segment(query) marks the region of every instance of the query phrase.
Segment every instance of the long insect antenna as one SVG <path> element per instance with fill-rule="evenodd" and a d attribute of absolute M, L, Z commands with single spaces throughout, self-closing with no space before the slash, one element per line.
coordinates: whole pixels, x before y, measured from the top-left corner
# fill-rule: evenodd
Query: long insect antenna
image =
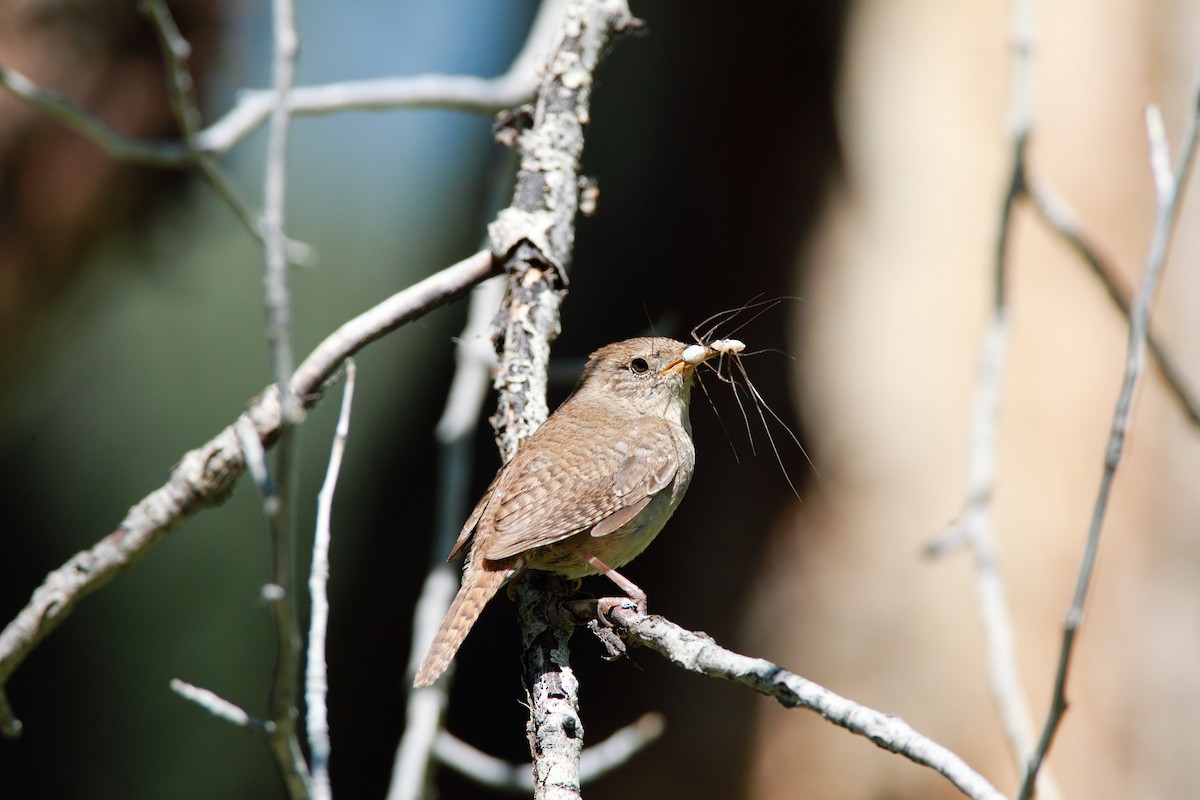
<path fill-rule="evenodd" d="M 707 335 L 711 336 L 720 325 L 726 322 L 732 322 L 736 317 L 744 312 L 751 311 L 756 312 L 729 331 L 725 332 L 724 337 L 731 337 L 769 311 L 786 300 L 798 300 L 802 299 L 794 296 L 781 296 L 759 300 L 761 293 L 749 299 L 738 308 L 724 313 L 725 317 L 718 322 L 709 330 Z"/>
<path fill-rule="evenodd" d="M 714 313 L 693 328 L 691 334 L 697 343 L 707 344 L 722 325 L 733 320 L 745 311 L 755 309 L 765 305 L 768 307 L 751 317 L 748 321 L 752 321 L 769 308 L 787 298 L 780 298 L 768 300 L 758 300 L 762 295 L 761 291 L 739 306 Z M 713 324 L 701 335 L 696 332 L 710 323 Z M 739 330 L 747 323 L 743 323 L 735 330 Z"/>
<path fill-rule="evenodd" d="M 741 356 L 746 357 L 769 353 L 781 355 L 795 363 L 796 357 L 781 349 L 777 348 L 763 348 L 756 350 L 742 353 Z"/>
<path fill-rule="evenodd" d="M 698 324 L 692 329 L 691 334 L 692 338 L 699 344 L 707 344 L 711 339 L 717 329 L 728 320 L 734 318 L 744 310 L 744 306 L 720 311 L 713 314 Z M 711 327 L 707 329 L 703 335 L 698 334 L 699 329 L 711 323 L 713 323 Z"/>
<path fill-rule="evenodd" d="M 786 296 L 763 299 L 761 293 L 751 298 L 736 308 L 720 311 L 710 316 L 692 329 L 691 334 L 696 343 L 684 351 L 688 364 L 707 366 L 720 381 L 729 384 L 743 419 L 751 452 L 757 456 L 757 447 L 749 414 L 746 409 L 747 402 L 753 404 L 776 460 L 792 493 L 799 499 L 799 492 L 790 476 L 772 432 L 768 416 L 784 429 L 791 440 L 800 450 L 808 464 L 817 472 L 815 465 L 796 435 L 787 424 L 770 406 L 752 382 L 741 360 L 743 356 L 769 352 L 788 353 L 772 348 L 766 348 L 746 353 L 744 342 L 732 337 L 785 300 L 800 298 Z M 712 396 L 704 386 L 705 396 L 716 410 Z M 727 327 L 719 338 L 715 338 L 717 331 Z"/>
<path fill-rule="evenodd" d="M 772 298 L 774 299 L 763 300 L 756 303 L 748 303 L 743 305 L 738 311 L 739 314 L 743 311 L 758 309 L 757 311 L 747 319 L 725 334 L 726 338 L 733 336 L 764 314 L 783 302 L 783 300 L 789 298 Z"/>
<path fill-rule="evenodd" d="M 740 391 L 744 391 L 737 381 L 733 379 L 732 366 L 729 367 L 730 375 L 727 377 L 720 374 L 719 370 L 722 364 L 726 362 L 723 354 L 720 359 L 716 370 L 719 377 L 725 382 L 731 386 L 732 392 L 744 421 L 746 429 L 748 441 L 753 455 L 757 455 L 757 449 L 748 415 L 740 395 Z M 728 362 L 731 364 L 737 361 L 737 356 L 730 356 Z"/>
<path fill-rule="evenodd" d="M 788 485 L 795 496 L 800 500 L 800 496 L 783 463 L 782 458 L 770 432 L 767 420 L 762 410 L 761 396 L 754 390 L 751 383 L 751 390 L 755 396 L 761 402 L 756 402 L 754 406 L 761 420 L 772 450 Z M 744 370 L 739 363 L 739 368 L 744 379 L 749 379 Z"/>
<path fill-rule="evenodd" d="M 731 447 L 735 459 L 735 463 L 740 464 L 740 458 L 730 433 L 712 397 L 703 381 L 699 371 L 695 373 L 698 382 L 718 421 Z"/>
<path fill-rule="evenodd" d="M 795 434 L 790 428 L 770 406 L 754 386 L 750 380 L 742 364 L 738 360 L 737 367 L 755 400 L 755 406 L 762 420 L 773 450 L 780 465 L 783 469 L 783 464 L 773 438 L 770 434 L 766 419 L 763 415 L 762 411 L 763 407 L 785 431 L 801 452 L 810 466 L 819 477 L 820 474 L 808 453 Z M 785 468 L 783 470 L 786 477 L 795 494 L 795 488 L 787 474 Z"/>

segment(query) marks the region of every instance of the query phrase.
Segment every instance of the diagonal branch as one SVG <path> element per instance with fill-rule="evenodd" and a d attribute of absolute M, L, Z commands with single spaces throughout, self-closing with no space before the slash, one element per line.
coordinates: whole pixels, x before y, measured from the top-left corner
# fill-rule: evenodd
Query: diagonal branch
<path fill-rule="evenodd" d="M 687 630 L 660 616 L 640 614 L 630 603 L 610 611 L 608 617 L 614 626 L 635 642 L 651 648 L 685 670 L 738 683 L 777 700 L 787 708 L 800 707 L 815 711 L 830 722 L 871 740 L 874 744 L 942 774 L 965 795 L 976 800 L 1003 800 L 1003 795 L 952 751 L 919 733 L 901 719 L 860 705 L 764 659 L 748 657 L 722 647 L 706 634 Z"/>
<path fill-rule="evenodd" d="M 1116 268 L 1081 223 L 1075 211 L 1048 185 L 1030 178 L 1025 184 L 1025 195 L 1044 222 L 1052 228 L 1086 264 L 1100 282 L 1109 298 L 1127 320 L 1131 317 L 1131 291 L 1122 284 Z M 1186 418 L 1194 426 L 1200 427 L 1200 402 L 1190 388 L 1183 374 L 1154 332 L 1147 330 L 1147 348 L 1156 363 L 1169 391 L 1175 398 Z"/>
<path fill-rule="evenodd" d="M 1143 365 L 1151 306 L 1165 262 L 1187 178 L 1190 174 L 1200 133 L 1200 91 L 1198 87 L 1179 157 L 1173 172 L 1161 116 L 1154 105 L 1146 111 L 1151 167 L 1157 192 L 1157 211 L 1144 272 L 1131 307 L 1127 349 L 1123 378 L 1104 455 L 1104 469 L 1098 490 L 1072 601 L 1063 624 L 1062 639 L 1050 710 L 1037 747 L 1029 759 L 1018 798 L 1024 800 L 1033 797 L 1039 772 L 1067 709 L 1066 688 L 1077 632 L 1081 625 L 1111 491 L 1122 455 L 1130 419 L 1134 394 Z"/>
<path fill-rule="evenodd" d="M 13 713 L 4 689 L 10 676 L 43 639 L 67 617 L 79 601 L 129 567 L 149 549 L 193 514 L 224 501 L 245 467 L 245 459 L 232 424 L 207 443 L 183 456 L 165 484 L 134 505 L 117 528 L 88 550 L 79 552 L 48 575 L 16 617 L 0 633 L 0 733 L 10 737 L 18 736 L 22 726 Z M 320 400 L 325 382 L 348 356 L 380 337 L 465 293 L 470 287 L 495 273 L 491 254 L 482 251 L 398 293 L 346 323 L 320 343 L 292 374 L 291 388 L 307 407 Z M 251 424 L 265 446 L 273 445 L 280 423 L 280 410 L 276 388 L 271 386 L 253 400 L 240 418 Z"/>

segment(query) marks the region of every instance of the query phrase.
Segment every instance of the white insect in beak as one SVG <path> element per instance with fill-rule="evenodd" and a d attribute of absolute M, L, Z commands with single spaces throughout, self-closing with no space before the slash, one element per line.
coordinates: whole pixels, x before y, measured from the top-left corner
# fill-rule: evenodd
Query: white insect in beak
<path fill-rule="evenodd" d="M 681 356 L 682 363 L 694 367 L 716 355 L 738 355 L 745 349 L 745 345 L 742 341 L 735 339 L 720 339 L 707 344 L 695 344 L 685 348 Z"/>
<path fill-rule="evenodd" d="M 709 348 L 718 353 L 726 355 L 737 355 L 744 351 L 746 345 L 740 340 L 729 338 L 715 341 L 709 344 Z"/>
<path fill-rule="evenodd" d="M 709 348 L 703 345 L 695 344 L 686 348 L 683 352 L 681 358 L 684 364 L 691 366 L 696 366 L 703 362 L 710 354 Z"/>

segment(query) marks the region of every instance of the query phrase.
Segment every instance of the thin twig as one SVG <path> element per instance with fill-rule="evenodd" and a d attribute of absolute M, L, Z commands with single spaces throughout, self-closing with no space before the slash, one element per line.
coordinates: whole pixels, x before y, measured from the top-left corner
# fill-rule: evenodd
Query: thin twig
<path fill-rule="evenodd" d="M 1116 268 L 1080 222 L 1078 216 L 1065 199 L 1057 195 L 1051 186 L 1029 176 L 1025 186 L 1025 195 L 1044 222 L 1052 228 L 1088 266 L 1100 282 L 1109 298 L 1128 321 L 1130 314 L 1131 291 L 1123 285 Z M 1188 421 L 1194 426 L 1200 427 L 1200 402 L 1191 390 L 1185 377 L 1155 333 L 1148 330 L 1147 347 L 1157 365 L 1168 390 L 1174 397 Z"/>
<path fill-rule="evenodd" d="M 481 283 L 472 293 L 467 321 L 456 350 L 457 366 L 435 434 L 439 449 L 436 517 L 430 569 L 415 607 L 408 676 L 414 674 L 458 588 L 460 571 L 443 558 L 450 551 L 468 509 L 474 433 L 481 417 L 495 355 L 487 334 L 499 306 L 504 283 L 498 278 Z M 448 677 L 426 688 L 409 689 L 404 732 L 396 753 L 387 800 L 416 800 L 426 796 L 431 774 L 432 756 L 448 700 Z"/>
<path fill-rule="evenodd" d="M 948 779 L 965 795 L 976 800 L 1003 800 L 1003 796 L 982 776 L 973 770 L 955 753 L 919 733 L 898 717 L 862 706 L 764 659 L 753 658 L 725 649 L 706 634 L 687 630 L 660 616 L 640 614 L 630 603 L 610 611 L 607 618 L 634 641 L 655 650 L 685 670 L 738 683 L 775 699 L 787 708 L 800 707 L 815 711 L 830 722 L 869 739 L 877 746 L 903 756 L 916 763 L 933 769 Z"/>
<path fill-rule="evenodd" d="M 1104 455 L 1104 467 L 1082 557 L 1075 590 L 1063 624 L 1062 640 L 1050 710 L 1037 747 L 1029 760 L 1018 798 L 1027 800 L 1034 795 L 1035 782 L 1067 708 L 1066 688 L 1077 632 L 1082 622 L 1085 604 L 1092 577 L 1111 490 L 1123 451 L 1135 392 L 1142 369 L 1151 307 L 1165 263 L 1186 179 L 1191 172 L 1200 128 L 1200 91 L 1198 87 L 1179 158 L 1172 173 L 1169 149 L 1158 108 L 1151 106 L 1146 113 L 1151 169 L 1156 188 L 1157 210 L 1145 268 L 1131 307 L 1128 341 L 1122 382 Z"/>
<path fill-rule="evenodd" d="M 188 62 L 191 52 L 190 44 L 182 37 L 166 3 L 162 0 L 141 0 L 140 10 L 151 20 L 159 41 L 168 76 L 168 95 L 173 114 L 179 127 L 188 158 L 178 166 L 192 166 L 229 207 L 245 229 L 261 244 L 263 240 L 258 213 L 244 200 L 211 154 L 204 152 L 198 140 L 201 115 Z M 288 258 L 292 263 L 311 264 L 316 260 L 315 250 L 310 245 L 289 239 L 286 245 Z"/>
<path fill-rule="evenodd" d="M 268 136 L 264 181 L 264 207 L 261 221 L 264 255 L 263 294 L 271 371 L 276 383 L 280 406 L 280 425 L 276 447 L 274 497 L 264 494 L 264 509 L 268 524 L 273 556 L 272 583 L 263 589 L 272 611 L 276 640 L 276 655 L 270 693 L 270 717 L 275 726 L 269 741 L 291 799 L 298 800 L 311 796 L 311 781 L 296 726 L 299 667 L 302 645 L 294 593 L 293 561 L 295 533 L 289 506 L 294 466 L 294 427 L 303 419 L 304 409 L 292 389 L 293 359 L 290 322 L 291 300 L 288 286 L 285 223 L 288 142 L 291 116 L 286 102 L 294 83 L 295 61 L 299 45 L 292 0 L 273 0 L 273 91 L 275 99 Z"/>
<path fill-rule="evenodd" d="M 240 727 L 244 727 L 267 735 L 271 728 L 271 723 L 249 715 L 245 710 L 208 689 L 201 688 L 180 679 L 172 679 L 169 684 L 170 688 L 182 697 L 198 705 L 217 717 Z"/>
<path fill-rule="evenodd" d="M 13 713 L 4 688 L 12 674 L 45 637 L 67 617 L 79 601 L 128 568 L 191 515 L 224 501 L 245 468 L 245 456 L 232 423 L 204 445 L 183 455 L 165 483 L 134 505 L 117 528 L 90 548 L 76 554 L 46 576 L 23 609 L 0 632 L 0 732 L 10 738 L 20 735 L 21 725 Z M 384 335 L 465 293 L 473 285 L 496 273 L 490 253 L 482 251 L 403 290 L 342 325 L 319 344 L 299 366 L 290 380 L 293 391 L 309 407 L 320 400 L 325 382 L 347 357 Z M 243 416 L 258 433 L 259 441 L 269 446 L 275 441 L 280 423 L 280 409 L 274 385 L 252 400 Z"/>
<path fill-rule="evenodd" d="M 155 25 L 170 73 L 169 89 L 172 107 L 184 136 L 183 140 L 143 140 L 121 134 L 63 94 L 40 87 L 19 71 L 0 65 L 0 86 L 95 143 L 114 160 L 176 169 L 195 168 L 234 212 L 238 220 L 257 241 L 263 241 L 259 214 L 242 197 L 211 156 L 231 150 L 265 123 L 279 104 L 276 89 L 243 90 L 235 106 L 213 124 L 198 131 L 198 107 L 186 61 L 190 48 L 180 35 L 163 0 L 146 0 L 144 7 Z M 562 17 L 563 0 L 544 0 L 521 52 L 503 75 L 488 79 L 470 76 L 432 74 L 296 87 L 288 94 L 284 108 L 293 115 L 325 115 L 352 111 L 436 108 L 488 115 L 521 105 L 531 100 L 538 81 L 539 51 Z M 303 242 L 286 238 L 286 255 L 291 264 L 315 264 L 316 250 Z"/>
<path fill-rule="evenodd" d="M 331 748 L 328 721 L 327 697 L 328 691 L 326 649 L 329 609 L 327 586 L 330 574 L 329 554 L 332 535 L 332 506 L 349 432 L 351 411 L 356 380 L 356 366 L 353 359 L 347 359 L 345 366 L 346 375 L 341 406 L 330 453 L 325 479 L 318 494 L 317 515 L 309 580 L 309 589 L 311 605 L 305 683 L 306 724 L 311 762 L 312 794 L 315 800 L 329 800 L 332 796 L 328 770 Z"/>
<path fill-rule="evenodd" d="M 139 10 L 150 19 L 156 32 L 167 68 L 168 78 L 168 95 L 174 117 L 179 126 L 185 146 L 194 150 L 194 138 L 201 122 L 201 116 L 195 98 L 195 89 L 188 65 L 192 48 L 180 33 L 165 0 L 143 0 L 139 4 Z"/>
<path fill-rule="evenodd" d="M 291 0 L 273 0 L 275 56 L 274 61 L 274 105 L 267 148 L 264 184 L 264 206 L 262 222 L 265 263 L 263 290 L 272 373 L 280 390 L 284 424 L 282 435 L 287 436 L 287 427 L 299 421 L 303 410 L 288 383 L 294 367 L 290 337 L 290 294 L 288 289 L 286 248 L 284 236 L 287 175 L 287 158 L 291 116 L 287 101 L 294 82 L 295 60 L 299 45 L 294 18 L 294 8 Z"/>
<path fill-rule="evenodd" d="M 440 762 L 461 775 L 483 786 L 506 793 L 527 795 L 534 789 L 530 764 L 508 762 L 482 752 L 443 730 L 436 738 L 434 752 Z M 620 729 L 606 739 L 582 752 L 580 760 L 580 780 L 585 784 L 614 771 L 659 738 L 666 727 L 664 718 L 658 712 L 649 712 L 634 722 Z"/>
<path fill-rule="evenodd" d="M 1018 669 L 1012 621 L 993 533 L 993 498 L 996 481 L 997 445 L 1001 394 L 1009 335 L 1007 289 L 1010 247 L 1015 210 L 1026 188 L 1027 152 L 1034 115 L 1033 61 L 1036 45 L 1036 8 L 1034 0 L 1016 0 L 1012 5 L 1011 42 L 1012 54 L 1008 120 L 1011 143 L 1010 173 L 1001 209 L 994 254 L 992 308 L 981 347 L 969 441 L 967 502 L 954 527 L 927 548 L 927 554 L 940 555 L 961 544 L 969 544 L 974 557 L 976 592 L 984 636 L 989 687 L 1014 764 L 1019 771 L 1034 748 L 1034 727 L 1027 694 Z M 1049 776 L 1044 776 L 1041 786 L 1049 799 L 1061 796 Z"/>
<path fill-rule="evenodd" d="M 356 111 L 384 111 L 402 108 L 411 109 L 437 108 L 490 116 L 531 102 L 538 84 L 537 69 L 543 62 L 545 44 L 559 27 L 564 5 L 563 0 L 543 0 L 522 50 L 504 74 L 490 79 L 468 76 L 431 74 L 296 87 L 288 98 L 289 109 L 295 115 L 309 116 Z M 197 143 L 206 152 L 226 152 L 252 134 L 269 117 L 273 98 L 268 90 L 245 90 L 239 96 L 235 106 L 220 119 L 198 134 Z"/>
<path fill-rule="evenodd" d="M 444 109 L 489 116 L 531 101 L 538 84 L 536 69 L 541 54 L 527 46 L 504 74 L 491 79 L 465 75 L 426 74 L 294 87 L 287 100 L 288 112 L 299 117 L 357 111 L 385 111 L 399 109 Z M 187 167 L 193 161 L 186 141 L 137 139 L 123 135 L 81 108 L 74 100 L 58 92 L 41 88 L 20 72 L 0 64 L 0 86 L 95 142 L 114 159 L 164 167 Z M 276 105 L 277 94 L 274 89 L 247 89 L 240 93 L 234 106 L 214 123 L 195 132 L 194 146 L 206 154 L 226 153 L 268 121 Z M 545 40 L 545 31 L 557 28 L 564 0 L 546 0 L 541 6 L 526 44 L 536 45 Z"/>
<path fill-rule="evenodd" d="M 511 71 L 491 80 L 474 76 L 429 74 L 297 87 L 289 95 L 287 110 L 298 117 L 357 111 L 384 111 L 400 109 L 442 109 L 489 115 L 530 101 L 537 84 L 536 75 Z M 77 102 L 62 93 L 37 86 L 30 78 L 10 67 L 0 66 L 0 86 L 93 142 L 114 159 L 152 166 L 180 168 L 192 164 L 188 144 L 178 140 L 146 140 L 123 135 L 80 107 Z M 196 132 L 195 143 L 200 151 L 210 154 L 226 153 L 257 130 L 270 116 L 275 104 L 275 91 L 268 89 L 243 90 L 236 105 L 216 122 Z"/>
<path fill-rule="evenodd" d="M 147 141 L 126 136 L 114 130 L 96 117 L 81 109 L 75 101 L 61 93 L 41 88 L 23 74 L 9 67 L 0 66 L 0 85 L 16 96 L 42 111 L 68 128 L 84 136 L 96 144 L 114 160 L 164 167 L 183 167 L 190 164 L 190 156 L 186 144 L 176 141 Z"/>

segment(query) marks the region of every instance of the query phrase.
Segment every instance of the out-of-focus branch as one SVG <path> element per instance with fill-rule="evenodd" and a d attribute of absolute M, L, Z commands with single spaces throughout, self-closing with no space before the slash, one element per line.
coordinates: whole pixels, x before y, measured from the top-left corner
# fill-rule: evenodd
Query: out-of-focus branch
<path fill-rule="evenodd" d="M 528 795 L 534 787 L 529 763 L 511 763 L 482 752 L 443 730 L 436 738 L 433 752 L 443 764 L 469 779 L 494 790 L 512 794 Z M 623 765 L 631 758 L 660 737 L 666 725 L 662 715 L 651 711 L 605 740 L 583 750 L 580 760 L 580 781 L 586 783 L 603 776 Z"/>
<path fill-rule="evenodd" d="M 1066 687 L 1077 633 L 1082 620 L 1115 474 L 1121 459 L 1130 419 L 1134 393 L 1142 370 L 1149 326 L 1150 310 L 1161 276 L 1187 178 L 1190 174 L 1200 133 L 1200 86 L 1199 82 L 1178 160 L 1172 172 L 1169 147 L 1158 108 L 1152 105 L 1146 112 L 1151 168 L 1156 188 L 1157 210 L 1145 268 L 1131 308 L 1127 350 L 1123 378 L 1104 455 L 1104 468 L 1093 510 L 1074 594 L 1063 624 L 1062 642 L 1050 710 L 1036 750 L 1030 756 L 1018 798 L 1024 800 L 1033 797 L 1039 772 L 1067 708 Z"/>
<path fill-rule="evenodd" d="M 287 112 L 299 117 L 356 111 L 383 111 L 399 109 L 442 109 L 489 115 L 530 102 L 538 85 L 537 67 L 541 54 L 537 48 L 557 26 L 562 14 L 563 0 L 546 0 L 541 6 L 523 50 L 505 73 L 492 79 L 461 75 L 427 74 L 295 87 L 287 99 Z M 71 97 L 40 87 L 18 71 L 0 65 L 0 86 L 95 142 L 114 159 L 163 167 L 190 167 L 193 159 L 188 141 L 138 139 L 121 134 L 80 107 Z M 195 130 L 192 145 L 204 154 L 226 153 L 261 127 L 270 117 L 275 105 L 276 94 L 273 89 L 247 89 L 240 93 L 234 107 L 209 126 Z"/>
<path fill-rule="evenodd" d="M 256 240 L 263 242 L 259 214 L 243 199 L 213 157 L 231 150 L 268 121 L 277 106 L 278 93 L 273 89 L 244 89 L 233 108 L 210 126 L 202 128 L 187 61 L 191 48 L 178 32 L 165 1 L 145 0 L 141 6 L 154 25 L 167 63 L 169 97 L 183 140 L 147 140 L 123 135 L 78 105 L 71 97 L 40 86 L 18 71 L 0 64 L 0 86 L 96 144 L 114 160 L 175 169 L 195 168 L 234 212 L 239 221 Z M 489 115 L 530 102 L 538 83 L 537 71 L 547 42 L 562 17 L 564 0 L 543 0 L 523 48 L 505 73 L 494 78 L 458 75 L 428 74 L 294 87 L 288 95 L 284 110 L 291 115 L 324 115 L 347 112 L 437 108 Z M 287 258 L 291 263 L 308 264 L 316 261 L 316 250 L 301 241 L 286 239 Z"/>
<path fill-rule="evenodd" d="M 1020 769 L 1034 749 L 1034 728 L 1027 694 L 1019 675 L 1012 622 L 994 539 L 992 503 L 996 480 L 997 440 L 1000 412 L 1000 401 L 1009 336 L 1007 282 L 1014 213 L 1026 187 L 1027 151 L 1034 115 L 1033 61 L 1036 44 L 1036 0 L 1014 0 L 1012 7 L 1011 39 L 1012 55 L 1008 121 L 1011 140 L 1011 158 L 1007 184 L 1000 211 L 993 265 L 992 309 L 981 347 L 969 440 L 967 504 L 950 532 L 927 548 L 930 554 L 942 554 L 958 544 L 968 544 L 974 556 L 976 592 L 986 646 L 986 663 L 991 693 L 1014 764 Z M 1052 800 L 1060 795 L 1049 774 L 1040 782 L 1047 799 Z"/>
<path fill-rule="evenodd" d="M 348 437 L 356 378 L 356 366 L 353 359 L 347 359 L 345 383 L 339 415 L 331 448 L 325 479 L 318 494 L 317 519 L 313 542 L 309 581 L 309 591 L 311 606 L 305 677 L 306 726 L 311 760 L 312 793 L 314 800 L 332 800 L 328 766 L 331 751 L 327 703 L 328 687 L 326 649 L 329 611 L 328 586 L 330 571 L 329 554 L 332 536 L 332 506 Z"/>
<path fill-rule="evenodd" d="M 487 335 L 502 298 L 503 284 L 499 278 L 481 283 L 472 294 L 467 321 L 456 350 L 457 365 L 445 405 L 435 433 L 438 445 L 438 480 L 435 534 L 431 555 L 431 564 L 413 613 L 413 632 L 407 676 L 413 676 L 458 588 L 460 570 L 443 559 L 452 547 L 468 508 L 473 436 L 482 414 L 495 354 Z M 449 678 L 443 678 L 431 686 L 409 690 L 404 732 L 394 760 L 388 800 L 418 800 L 426 796 L 431 777 L 432 758 L 448 699 Z"/>
<path fill-rule="evenodd" d="M 4 688 L 13 672 L 43 639 L 66 618 L 80 600 L 118 575 L 191 515 L 224 501 L 246 465 L 233 424 L 201 447 L 185 454 L 174 468 L 167 482 L 133 506 L 115 531 L 48 574 L 19 614 L 0 632 L 0 732 L 9 737 L 19 735 L 21 727 L 10 706 Z M 309 407 L 322 396 L 323 384 L 348 356 L 400 326 L 462 295 L 472 286 L 496 272 L 489 252 L 482 251 L 396 294 L 348 322 L 325 339 L 297 368 L 291 379 L 292 390 Z M 273 445 L 281 421 L 276 387 L 270 387 L 252 401 L 242 417 L 251 424 L 263 444 Z"/>
<path fill-rule="evenodd" d="M 170 683 L 170 688 L 185 699 L 194 703 L 215 716 L 239 727 L 244 727 L 263 734 L 268 734 L 272 723 L 254 717 L 235 704 L 208 690 L 178 679 L 173 679 Z"/>
<path fill-rule="evenodd" d="M 489 115 L 531 100 L 537 82 L 535 74 L 509 72 L 495 78 L 432 74 L 296 87 L 288 98 L 288 112 L 298 116 L 324 115 L 351 111 L 437 108 Z M 193 157 L 186 142 L 174 140 L 146 140 L 124 135 L 80 107 L 73 99 L 59 92 L 42 88 L 14 68 L 0 66 L 0 86 L 78 133 L 93 141 L 114 159 L 153 166 L 176 168 L 191 166 Z M 275 92 L 269 89 L 244 90 L 237 104 L 214 124 L 195 132 L 194 144 L 202 153 L 215 154 L 226 153 L 258 129 L 270 116 Z"/>
<path fill-rule="evenodd" d="M 1089 267 L 1100 282 L 1109 298 L 1127 320 L 1131 315 L 1130 301 L 1131 291 L 1122 285 L 1116 268 L 1081 222 L 1072 207 L 1049 186 L 1027 175 L 1025 194 L 1042 220 L 1055 231 Z M 1200 402 L 1192 391 L 1184 375 L 1153 331 L 1147 331 L 1147 346 L 1162 375 L 1168 391 L 1173 395 L 1188 421 L 1194 426 L 1200 427 Z"/>
<path fill-rule="evenodd" d="M 289 97 L 288 105 L 293 116 L 321 115 L 353 111 L 383 111 L 401 108 L 416 109 L 435 108 L 490 115 L 531 102 L 538 84 L 537 68 L 544 62 L 546 44 L 558 28 L 563 12 L 564 0 L 543 0 L 521 52 L 503 75 L 488 79 L 471 76 L 431 74 L 296 87 Z M 270 115 L 272 99 L 269 90 L 243 90 L 234 106 L 220 119 L 197 134 L 197 143 L 204 152 L 226 152 L 254 132 Z"/>
<path fill-rule="evenodd" d="M 273 104 L 267 142 L 264 176 L 264 208 L 261 223 L 264 257 L 263 296 L 269 357 L 280 406 L 280 421 L 275 450 L 275 478 L 263 496 L 263 507 L 270 534 L 272 554 L 272 579 L 262 593 L 272 612 L 276 653 L 269 697 L 269 713 L 273 726 L 268 740 L 291 800 L 311 798 L 311 776 L 302 750 L 297 726 L 300 665 L 302 645 L 294 587 L 295 532 L 290 501 L 294 475 L 294 429 L 304 418 L 304 407 L 290 385 L 294 359 L 291 340 L 291 297 L 288 283 L 285 226 L 288 145 L 291 117 L 286 101 L 294 85 L 295 63 L 299 45 L 292 0 L 273 0 Z"/>

